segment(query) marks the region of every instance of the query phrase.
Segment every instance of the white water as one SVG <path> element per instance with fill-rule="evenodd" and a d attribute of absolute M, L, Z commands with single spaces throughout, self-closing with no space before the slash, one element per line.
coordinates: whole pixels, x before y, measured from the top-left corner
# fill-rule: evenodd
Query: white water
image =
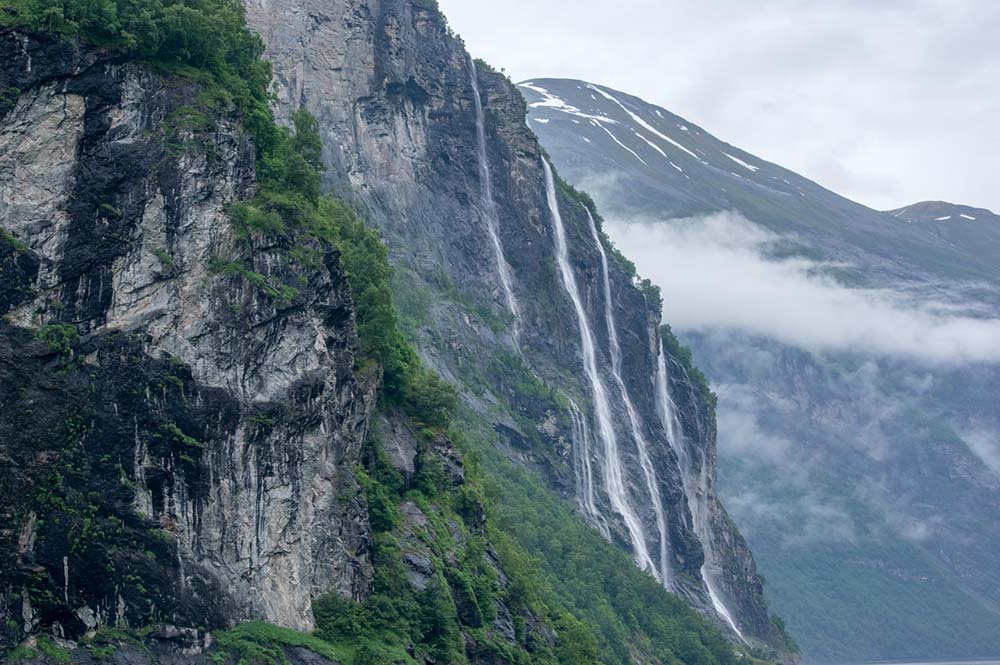
<path fill-rule="evenodd" d="M 606 521 L 596 504 L 591 460 L 590 439 L 590 429 L 584 416 L 576 403 L 570 399 L 570 411 L 573 431 L 574 461 L 574 467 L 576 483 L 576 495 L 580 506 L 585 515 L 598 529 L 607 540 L 611 540 L 610 530 Z"/>
<path fill-rule="evenodd" d="M 657 567 L 650 557 L 643 527 L 630 503 L 623 477 L 617 440 L 614 428 L 610 405 L 604 384 L 598 371 L 594 339 L 570 261 L 565 231 L 558 205 L 553 174 L 548 162 L 543 159 L 547 197 L 553 228 L 557 262 L 564 287 L 574 306 L 577 316 L 585 372 L 591 386 L 598 434 L 604 448 L 603 461 L 604 484 L 613 509 L 622 517 L 631 539 L 637 564 L 641 569 L 655 571 Z"/>
<path fill-rule="evenodd" d="M 714 543 L 708 530 L 706 510 L 704 502 L 701 502 L 700 508 L 701 516 L 700 520 L 696 521 L 696 525 L 700 523 L 703 535 L 698 537 L 702 544 L 705 557 L 701 572 L 710 599 L 717 613 L 726 621 L 741 640 L 745 639 L 736 622 L 718 593 L 715 568 L 717 567 L 714 550 Z M 701 486 L 703 491 L 708 486 L 707 467 L 703 458 L 702 463 Z"/>
<path fill-rule="evenodd" d="M 519 308 L 513 289 L 509 265 L 506 261 L 498 230 L 499 220 L 492 192 L 491 175 L 488 160 L 484 116 L 475 63 L 470 54 L 470 73 L 474 99 L 477 131 L 479 171 L 481 188 L 481 210 L 494 248 L 497 268 L 507 305 L 514 318 L 513 334 L 516 341 L 519 334 L 521 317 Z"/>
<path fill-rule="evenodd" d="M 607 256 L 596 227 L 593 217 L 588 208 L 587 213 L 591 233 L 601 258 L 603 283 L 605 302 L 605 316 L 608 333 L 613 376 L 618 387 L 629 419 L 630 428 L 637 447 L 640 462 L 653 506 L 659 532 L 660 560 L 658 579 L 665 587 L 671 585 L 670 556 L 666 518 L 659 488 L 659 482 L 649 454 L 649 446 L 642 431 L 642 427 L 638 416 L 623 380 L 621 368 L 621 350 L 618 338 L 611 291 Z"/>
<path fill-rule="evenodd" d="M 701 462 L 701 471 L 696 488 L 691 481 L 692 465 L 675 405 L 670 394 L 665 352 L 661 345 L 658 361 L 656 377 L 656 387 L 661 418 L 670 444 L 677 456 L 681 473 L 682 485 L 692 517 L 694 530 L 703 548 L 705 559 L 701 571 L 707 594 L 716 612 L 732 629 L 741 639 L 745 639 L 731 614 L 718 593 L 714 569 L 716 565 L 713 540 L 708 525 L 708 507 L 703 498 L 707 493 L 708 484 L 707 465 L 703 456 Z"/>

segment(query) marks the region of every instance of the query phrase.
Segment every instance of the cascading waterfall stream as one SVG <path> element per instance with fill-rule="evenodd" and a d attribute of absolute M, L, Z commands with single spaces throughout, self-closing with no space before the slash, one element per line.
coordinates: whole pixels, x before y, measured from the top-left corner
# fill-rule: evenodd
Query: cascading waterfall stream
<path fill-rule="evenodd" d="M 593 480 L 593 472 L 591 463 L 590 438 L 590 430 L 586 419 L 576 403 L 569 399 L 574 451 L 574 467 L 576 483 L 576 495 L 581 508 L 585 515 L 598 529 L 605 538 L 610 541 L 611 536 L 607 521 L 601 513 L 596 504 Z"/>
<path fill-rule="evenodd" d="M 470 54 L 470 73 L 473 92 L 476 118 L 479 170 L 481 189 L 480 205 L 494 249 L 497 268 L 507 305 L 514 318 L 513 331 L 514 340 L 518 339 L 521 319 L 519 307 L 513 289 L 510 267 L 506 260 L 499 235 L 499 218 L 492 192 L 491 175 L 488 160 L 484 113 L 479 88 L 477 70 L 474 60 Z"/>
<path fill-rule="evenodd" d="M 671 585 L 670 554 L 666 516 L 659 488 L 659 482 L 650 456 L 648 443 L 645 438 L 639 418 L 623 380 L 621 366 L 621 353 L 613 307 L 607 256 L 592 215 L 588 208 L 587 213 L 591 233 L 600 255 L 605 299 L 605 315 L 609 338 L 610 353 L 612 361 L 612 373 L 620 392 L 628 417 L 631 431 L 638 450 L 640 463 L 652 502 L 659 532 L 660 559 L 659 580 L 666 588 Z"/>
<path fill-rule="evenodd" d="M 700 537 L 703 547 L 705 558 L 701 571 L 710 599 L 716 611 L 730 626 L 741 640 L 745 640 L 733 617 L 718 593 L 715 571 L 713 569 L 716 565 L 714 549 L 714 542 L 711 535 L 708 531 L 708 520 L 706 502 L 701 502 L 699 509 L 701 516 L 699 521 L 704 533 L 704 537 Z M 707 492 L 708 483 L 707 472 L 704 456 L 702 456 L 700 483 L 701 492 Z"/>
<path fill-rule="evenodd" d="M 670 444 L 677 456 L 681 474 L 682 486 L 692 517 L 694 531 L 703 547 L 705 559 L 701 569 L 701 573 L 707 593 L 715 611 L 732 629 L 741 640 L 745 640 L 733 617 L 719 595 L 713 570 L 715 563 L 714 543 L 708 527 L 708 507 L 702 496 L 707 494 L 708 480 L 705 459 L 701 460 L 701 472 L 697 488 L 692 485 L 692 466 L 675 404 L 670 394 L 665 352 L 661 343 L 656 376 L 656 386 L 660 415 Z"/>
<path fill-rule="evenodd" d="M 553 225 L 556 259 L 565 289 L 574 306 L 577 316 L 585 372 L 591 386 L 598 434 L 604 447 L 603 472 L 605 487 L 614 510 L 622 517 L 631 539 L 637 564 L 641 569 L 655 571 L 657 567 L 649 555 L 643 525 L 630 504 L 623 476 L 619 451 L 610 406 L 605 387 L 598 370 L 594 338 L 570 262 L 566 235 L 558 205 L 553 173 L 547 161 L 543 159 L 547 200 Z"/>

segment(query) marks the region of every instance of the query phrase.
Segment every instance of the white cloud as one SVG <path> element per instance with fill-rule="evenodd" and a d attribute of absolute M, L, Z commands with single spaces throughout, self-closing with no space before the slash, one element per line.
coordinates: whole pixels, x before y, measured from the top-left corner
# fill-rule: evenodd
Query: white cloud
<path fill-rule="evenodd" d="M 745 385 L 728 384 L 714 387 L 724 408 L 718 410 L 719 445 L 724 447 L 725 454 L 742 460 L 777 465 L 787 463 L 794 446 L 792 442 L 782 436 L 763 430 L 754 409 L 759 398 Z"/>
<path fill-rule="evenodd" d="M 722 213 L 702 218 L 675 220 L 624 221 L 608 219 L 607 230 L 619 248 L 637 264 L 639 271 L 663 289 L 665 319 L 681 330 L 743 330 L 815 352 L 842 352 L 853 351 L 915 359 L 934 364 L 1000 362 L 1000 320 L 952 314 L 945 302 L 915 302 L 911 294 L 904 299 L 889 291 L 848 288 L 823 275 L 825 265 L 803 259 L 772 261 L 764 258 L 767 247 L 778 238 L 735 213 Z"/>
<path fill-rule="evenodd" d="M 744 490 L 727 494 L 723 497 L 727 510 L 733 514 L 744 532 L 751 534 L 756 530 L 772 534 L 780 534 L 785 547 L 796 547 L 822 542 L 852 542 L 856 539 L 858 529 L 848 509 L 839 501 L 818 494 L 808 493 L 775 496 L 744 487 Z"/>
<path fill-rule="evenodd" d="M 939 515 L 928 511 L 934 509 L 929 506 L 922 506 L 923 514 L 919 516 L 915 515 L 914 503 L 911 498 L 891 489 L 882 481 L 864 478 L 855 489 L 855 494 L 858 499 L 881 515 L 886 527 L 906 540 L 916 543 L 923 543 L 941 534 L 947 525 L 947 521 Z M 873 534 L 879 534 L 876 525 L 870 525 Z"/>
<path fill-rule="evenodd" d="M 962 438 L 973 453 L 1000 479 L 1000 432 L 988 429 L 978 428 L 962 432 Z"/>

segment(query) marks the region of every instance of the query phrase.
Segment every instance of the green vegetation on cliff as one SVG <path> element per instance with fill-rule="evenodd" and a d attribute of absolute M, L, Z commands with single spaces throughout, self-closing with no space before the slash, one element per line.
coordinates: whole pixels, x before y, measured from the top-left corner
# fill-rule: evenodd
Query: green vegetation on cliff
<path fill-rule="evenodd" d="M 386 463 L 379 435 L 371 443 L 368 471 L 362 473 L 362 483 L 368 497 L 370 519 L 376 534 L 374 594 L 361 603 L 330 594 L 315 602 L 317 636 L 347 653 L 358 664 L 418 663 L 424 654 L 441 663 L 496 662 L 530 665 L 596 665 L 599 661 L 598 643 L 591 630 L 560 605 L 533 567 L 518 564 L 532 559 L 489 526 L 492 521 L 481 490 L 484 480 L 474 460 L 467 458 L 461 480 L 446 472 L 439 457 L 444 438 L 438 437 L 420 451 L 416 476 L 407 481 Z M 404 562 L 404 558 L 424 560 L 419 573 Z M 449 439 L 465 448 L 461 433 L 453 430 Z"/>
<path fill-rule="evenodd" d="M 306 268 L 318 268 L 323 256 L 293 238 L 302 233 L 318 242 L 338 246 L 358 309 L 358 328 L 366 355 L 383 365 L 388 397 L 405 405 L 409 413 L 435 428 L 443 425 L 443 413 L 455 402 L 454 392 L 433 373 L 426 370 L 398 330 L 389 287 L 392 274 L 384 247 L 376 232 L 359 220 L 352 209 L 340 201 L 320 195 L 321 143 L 316 122 L 306 111 L 294 114 L 291 128 L 278 127 L 269 105 L 270 65 L 263 57 L 263 42 L 247 28 L 243 3 L 239 0 L 0 0 L 0 24 L 66 36 L 107 47 L 197 82 L 203 89 L 195 105 L 172 119 L 175 124 L 209 129 L 216 114 L 232 103 L 240 111 L 243 124 L 252 132 L 257 146 L 259 193 L 254 201 L 234 204 L 229 213 L 244 238 L 254 235 L 292 239 L 290 255 Z M 295 285 L 274 283 L 240 263 L 228 262 L 215 264 L 213 272 L 241 276 L 276 301 L 291 302 L 298 294 Z"/>
<path fill-rule="evenodd" d="M 250 248 L 260 238 L 278 242 L 286 248 L 288 257 L 306 273 L 321 267 L 330 248 L 335 246 L 350 285 L 357 312 L 357 326 L 364 355 L 382 366 L 385 379 L 385 396 L 392 403 L 401 405 L 408 414 L 426 427 L 439 430 L 447 425 L 448 413 L 456 403 L 455 391 L 435 373 L 425 368 L 414 350 L 401 333 L 390 287 L 393 271 L 388 261 L 387 251 L 377 232 L 364 224 L 346 203 L 320 194 L 321 146 L 316 120 L 304 110 L 293 114 L 291 128 L 280 128 L 268 133 L 275 137 L 269 149 L 260 157 L 258 193 L 253 201 L 236 203 L 229 208 L 230 218 L 238 234 Z M 282 294 L 295 286 L 266 284 L 267 288 Z"/>
<path fill-rule="evenodd" d="M 570 612 L 591 627 L 599 642 L 601 663 L 627 665 L 637 661 L 693 665 L 732 665 L 740 660 L 721 631 L 693 611 L 682 599 L 663 590 L 652 577 L 635 567 L 626 552 L 603 539 L 597 531 L 587 525 L 571 507 L 545 487 L 545 483 L 532 472 L 512 464 L 491 445 L 489 433 L 478 416 L 466 412 L 462 422 L 481 458 L 487 491 L 501 552 L 511 547 L 504 560 L 512 570 L 529 569 L 540 581 L 534 587 L 553 594 Z M 528 559 L 519 559 L 525 551 L 533 553 Z"/>
<path fill-rule="evenodd" d="M 669 325 L 663 325 L 660 330 L 660 334 L 667 353 L 670 357 L 675 358 L 680 362 L 689 378 L 701 394 L 704 402 L 714 410 L 718 401 L 717 395 L 712 391 L 709 381 L 702 371 L 694 365 L 691 348 L 683 345 L 675 335 Z"/>
<path fill-rule="evenodd" d="M 490 523 L 482 488 L 485 481 L 476 464 L 466 464 L 461 482 L 449 477 L 435 449 L 449 440 L 461 444 L 464 435 L 451 427 L 456 401 L 455 390 L 422 364 L 411 344 L 402 335 L 390 288 L 393 273 L 384 244 L 344 203 L 318 194 L 318 172 L 321 167 L 315 121 L 305 113 L 297 113 L 291 130 L 281 130 L 273 151 L 262 158 L 266 165 L 255 201 L 241 204 L 232 213 L 234 223 L 247 239 L 256 234 L 291 237 L 300 232 L 317 241 L 337 247 L 355 299 L 359 334 L 365 354 L 384 368 L 387 406 L 398 405 L 421 429 L 422 444 L 416 476 L 408 483 L 386 463 L 377 439 L 373 441 L 367 470 L 358 470 L 376 540 L 374 594 L 361 603 L 330 594 L 316 603 L 317 637 L 337 647 L 359 665 L 417 662 L 413 655 L 424 652 L 440 663 L 468 663 L 469 651 L 505 662 L 541 665 L 598 663 L 598 641 L 590 628 L 564 609 L 535 569 L 532 558 L 500 531 L 483 528 Z M 403 557 L 418 544 L 435 571 L 422 589 L 412 583 Z M 513 643 L 496 628 L 498 602 L 509 609 L 514 630 Z M 427 518 L 429 525 L 417 527 L 403 521 L 403 505 Z M 291 253 L 308 269 L 308 244 L 295 244 Z M 492 542 L 498 543 L 503 572 L 488 558 Z M 240 633 L 243 643 L 254 634 L 272 635 L 261 628 Z M 543 640 L 546 625 L 556 630 Z"/>
<path fill-rule="evenodd" d="M 238 106 L 244 115 L 244 123 L 256 135 L 260 151 L 269 150 L 275 138 L 276 127 L 269 106 L 270 64 L 262 58 L 263 42 L 246 27 L 244 4 L 239 0 L 0 0 L 0 25 L 79 38 L 89 43 L 110 48 L 135 58 L 193 78 Z"/>

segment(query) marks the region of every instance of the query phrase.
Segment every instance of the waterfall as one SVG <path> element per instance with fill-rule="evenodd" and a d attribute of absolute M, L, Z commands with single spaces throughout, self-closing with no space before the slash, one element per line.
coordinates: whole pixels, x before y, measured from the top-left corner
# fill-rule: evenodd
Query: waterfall
<path fill-rule="evenodd" d="M 704 499 L 708 492 L 708 470 L 706 460 L 703 453 L 701 460 L 701 469 L 696 488 L 692 480 L 692 464 L 675 404 L 670 394 L 668 373 L 666 363 L 666 353 L 661 343 L 656 375 L 656 388 L 660 414 L 670 445 L 676 453 L 681 474 L 682 486 L 692 517 L 693 529 L 703 548 L 705 560 L 700 571 L 707 593 L 715 611 L 732 629 L 741 640 L 745 640 L 732 615 L 722 600 L 717 590 L 717 582 L 714 569 L 716 565 L 714 543 L 708 522 L 708 505 Z"/>
<path fill-rule="evenodd" d="M 631 539 L 637 565 L 644 570 L 656 571 L 657 567 L 650 557 L 642 524 L 630 503 L 622 472 L 620 456 L 610 406 L 605 387 L 598 370 L 594 338 L 570 262 L 566 235 L 558 205 L 553 173 L 547 161 L 542 159 L 548 204 L 552 220 L 557 263 L 562 279 L 564 288 L 573 304 L 577 317 L 585 372 L 590 384 L 593 398 L 597 432 L 603 446 L 603 477 L 606 490 L 613 509 L 622 517 Z"/>
<path fill-rule="evenodd" d="M 506 261 L 498 230 L 499 219 L 492 191 L 491 175 L 488 160 L 484 115 L 479 88 L 477 71 L 475 63 L 470 54 L 470 73 L 473 92 L 476 120 L 480 185 L 480 205 L 494 249 L 496 264 L 507 306 L 514 318 L 513 335 L 516 341 L 519 334 L 521 317 L 518 304 L 514 294 L 509 265 Z"/>
<path fill-rule="evenodd" d="M 591 461 L 590 438 L 590 429 L 585 418 L 578 406 L 573 400 L 569 400 L 572 425 L 574 468 L 576 484 L 576 495 L 581 509 L 585 515 L 598 529 L 607 540 L 611 540 L 610 530 L 606 520 L 596 505 Z"/>
<path fill-rule="evenodd" d="M 690 461 L 686 446 L 683 440 L 683 434 L 676 407 L 669 392 L 669 378 L 666 365 L 666 354 L 661 345 L 655 380 L 659 413 L 668 438 L 669 443 L 677 455 L 682 474 L 682 481 L 686 497 L 688 494 L 690 467 Z"/>
<path fill-rule="evenodd" d="M 608 333 L 613 376 L 618 387 L 628 416 L 630 428 L 638 451 L 640 463 L 651 499 L 659 533 L 660 558 L 659 581 L 668 588 L 671 584 L 670 563 L 670 553 L 666 517 L 661 497 L 658 479 L 649 452 L 649 446 L 643 433 L 640 421 L 622 377 L 621 354 L 613 308 L 607 256 L 592 215 L 588 208 L 587 213 L 591 233 L 600 255 L 601 260 L 605 303 L 605 316 Z"/>

